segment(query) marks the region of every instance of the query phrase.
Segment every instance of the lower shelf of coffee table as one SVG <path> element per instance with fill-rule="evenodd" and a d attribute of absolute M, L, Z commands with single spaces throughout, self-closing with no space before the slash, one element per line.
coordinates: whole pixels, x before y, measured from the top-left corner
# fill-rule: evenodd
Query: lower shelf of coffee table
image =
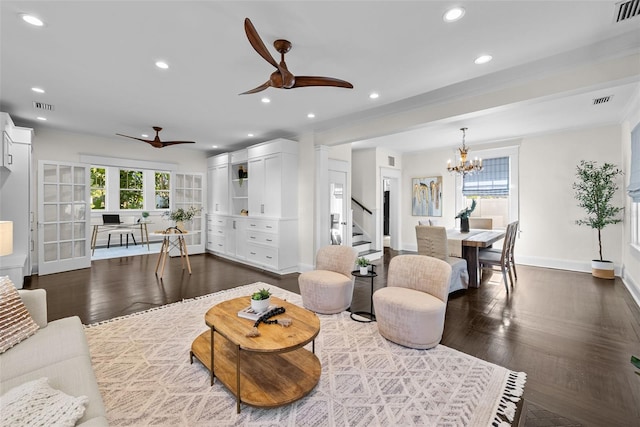
<path fill-rule="evenodd" d="M 262 407 L 276 407 L 291 403 L 307 395 L 315 387 L 319 380 L 321 372 L 321 365 L 315 354 L 303 348 L 283 353 L 259 353 L 240 350 L 240 401 L 251 406 Z M 219 334 L 215 332 L 214 343 L 214 376 L 237 398 L 237 346 Z M 211 331 L 206 331 L 194 340 L 191 350 L 193 354 L 207 369 L 211 370 Z"/>

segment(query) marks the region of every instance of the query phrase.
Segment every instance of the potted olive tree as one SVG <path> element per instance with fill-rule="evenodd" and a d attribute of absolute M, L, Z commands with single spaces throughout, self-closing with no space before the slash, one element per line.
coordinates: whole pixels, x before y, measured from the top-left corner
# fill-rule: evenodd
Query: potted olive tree
<path fill-rule="evenodd" d="M 582 160 L 577 167 L 576 173 L 578 180 L 573 185 L 575 192 L 575 197 L 578 201 L 578 205 L 586 211 L 587 217 L 576 221 L 576 225 L 586 225 L 598 231 L 599 259 L 592 261 L 592 275 L 599 278 L 614 279 L 614 265 L 612 261 L 604 260 L 602 249 L 601 230 L 609 224 L 616 224 L 623 220 L 618 216 L 623 208 L 612 205 L 612 199 L 618 188 L 616 178 L 623 173 L 615 165 L 608 163 L 598 166 L 596 162 Z"/>

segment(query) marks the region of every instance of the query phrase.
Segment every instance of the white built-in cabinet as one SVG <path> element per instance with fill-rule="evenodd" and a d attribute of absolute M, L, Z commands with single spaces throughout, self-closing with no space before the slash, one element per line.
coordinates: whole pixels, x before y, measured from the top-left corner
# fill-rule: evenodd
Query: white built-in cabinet
<path fill-rule="evenodd" d="M 31 143 L 33 133 L 32 129 L 15 126 L 9 114 L 2 112 L 0 116 L 0 132 L 2 136 L 2 158 L 0 170 L 0 220 L 13 221 L 13 254 L 0 257 L 0 276 L 8 275 L 18 288 L 22 288 L 25 276 L 31 275 L 31 256 L 33 244 L 32 230 L 34 225 L 32 221 L 31 196 Z"/>
<path fill-rule="evenodd" d="M 213 214 L 228 214 L 229 194 L 229 154 L 222 154 L 208 159 L 208 187 L 210 189 L 208 208 L 208 213 Z"/>
<path fill-rule="evenodd" d="M 297 229 L 298 225 L 297 216 L 297 142 L 279 139 L 249 147 L 248 149 L 212 157 L 209 161 L 209 175 L 211 192 L 207 222 L 207 250 L 224 257 L 282 274 L 297 271 L 298 256 Z M 218 171 L 226 155 L 228 175 L 224 176 L 217 176 L 214 168 Z M 225 205 L 219 198 L 224 198 L 226 193 L 228 211 L 222 211 L 218 208 Z M 248 173 L 243 178 L 239 173 L 240 168 Z"/>

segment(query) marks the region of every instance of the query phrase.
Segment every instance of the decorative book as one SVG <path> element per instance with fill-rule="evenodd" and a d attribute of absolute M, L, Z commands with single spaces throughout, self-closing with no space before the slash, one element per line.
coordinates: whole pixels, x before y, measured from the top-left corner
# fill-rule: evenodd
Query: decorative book
<path fill-rule="evenodd" d="M 250 305 L 245 308 L 239 311 L 238 312 L 238 317 L 244 318 L 255 321 L 261 316 L 271 310 L 278 307 L 274 305 L 270 305 L 265 311 L 259 313 L 254 311 Z"/>

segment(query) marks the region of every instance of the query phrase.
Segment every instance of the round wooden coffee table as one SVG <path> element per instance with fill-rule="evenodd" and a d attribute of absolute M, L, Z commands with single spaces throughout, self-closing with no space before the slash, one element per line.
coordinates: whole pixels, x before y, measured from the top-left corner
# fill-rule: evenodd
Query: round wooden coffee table
<path fill-rule="evenodd" d="M 237 312 L 250 305 L 250 295 L 222 302 L 209 309 L 205 315 L 205 322 L 210 329 L 196 338 L 192 344 L 190 355 L 193 363 L 193 355 L 211 372 L 211 385 L 216 377 L 236 398 L 237 410 L 240 414 L 240 402 L 257 407 L 276 407 L 291 403 L 307 395 L 318 383 L 321 371 L 321 365 L 315 353 L 315 339 L 320 329 L 320 321 L 315 313 L 273 296 L 271 304 L 285 308 L 286 312 L 271 319 L 288 318 L 292 319 L 292 325 L 286 328 L 276 324 L 260 324 L 258 337 L 246 337 L 255 321 L 238 317 Z M 302 348 L 311 341 L 312 351 Z"/>

